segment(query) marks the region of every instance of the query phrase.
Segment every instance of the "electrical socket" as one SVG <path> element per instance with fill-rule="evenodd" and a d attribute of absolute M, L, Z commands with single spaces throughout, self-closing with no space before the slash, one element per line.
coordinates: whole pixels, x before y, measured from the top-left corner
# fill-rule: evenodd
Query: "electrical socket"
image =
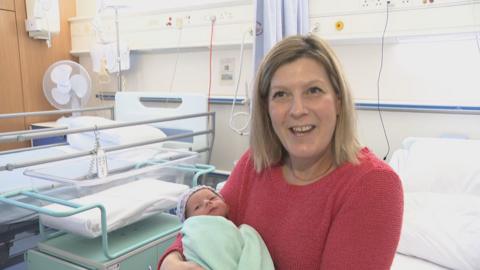
<path fill-rule="evenodd" d="M 233 13 L 229 11 L 224 11 L 214 14 L 205 15 L 204 18 L 205 21 L 212 22 L 223 22 L 228 21 L 233 19 Z"/>
<path fill-rule="evenodd" d="M 411 6 L 413 0 L 388 0 L 390 1 L 390 5 L 388 6 L 398 8 L 407 7 Z"/>
<path fill-rule="evenodd" d="M 178 29 L 182 29 L 184 24 L 183 19 L 184 18 L 178 17 L 177 17 L 175 21 L 175 27 Z"/>
<path fill-rule="evenodd" d="M 368 10 L 381 9 L 386 8 L 387 2 L 391 7 L 391 0 L 360 0 L 360 9 L 364 10 Z"/>
<path fill-rule="evenodd" d="M 360 9 L 370 9 L 372 6 L 372 0 L 360 0 Z"/>
<path fill-rule="evenodd" d="M 374 6 L 376 9 L 383 8 L 386 4 L 386 0 L 374 0 Z"/>

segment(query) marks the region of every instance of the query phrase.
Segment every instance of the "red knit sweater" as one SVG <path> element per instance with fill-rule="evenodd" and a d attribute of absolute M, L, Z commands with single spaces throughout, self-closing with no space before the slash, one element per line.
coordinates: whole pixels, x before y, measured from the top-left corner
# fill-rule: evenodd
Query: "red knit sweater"
<path fill-rule="evenodd" d="M 375 157 L 368 149 L 363 148 L 360 165 L 344 164 L 319 181 L 305 186 L 288 185 L 282 174 L 281 166 L 275 166 L 259 174 L 254 171 L 249 150 L 242 156 L 221 192 L 230 207 L 230 218 L 236 225 L 249 224 L 257 230 L 264 240 L 272 257 L 276 270 L 307 270 L 311 269 L 344 270 L 386 270 L 390 268 L 400 236 L 403 210 L 403 194 L 400 180 L 390 167 Z M 182 251 L 181 239 L 179 238 L 164 254 L 175 250 Z"/>

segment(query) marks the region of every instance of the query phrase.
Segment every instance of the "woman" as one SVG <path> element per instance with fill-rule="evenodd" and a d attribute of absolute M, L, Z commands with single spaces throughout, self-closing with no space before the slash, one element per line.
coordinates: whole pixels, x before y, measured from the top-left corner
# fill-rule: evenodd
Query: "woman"
<path fill-rule="evenodd" d="M 250 149 L 242 156 L 221 192 L 230 208 L 229 219 L 236 224 L 248 224 L 257 230 L 263 238 L 272 257 L 276 269 L 335 269 L 366 269 L 385 270 L 390 268 L 399 239 L 403 210 L 403 194 L 400 180 L 393 170 L 367 149 L 360 146 L 356 136 L 354 108 L 349 88 L 339 63 L 331 49 L 322 41 L 312 36 L 293 36 L 285 39 L 277 44 L 264 59 L 258 71 L 254 96 Z M 195 264 L 183 261 L 181 242 L 177 240 L 170 248 L 161 262 L 161 269 L 200 269 Z"/>

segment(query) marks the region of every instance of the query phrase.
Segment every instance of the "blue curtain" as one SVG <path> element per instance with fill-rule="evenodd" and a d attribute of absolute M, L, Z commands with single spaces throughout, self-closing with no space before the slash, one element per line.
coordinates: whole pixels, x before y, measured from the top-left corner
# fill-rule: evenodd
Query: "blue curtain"
<path fill-rule="evenodd" d="M 256 31 L 254 59 L 255 57 L 254 65 L 255 73 L 260 62 L 273 45 L 287 36 L 301 34 L 307 34 L 309 30 L 308 5 L 308 0 L 256 0 Z"/>

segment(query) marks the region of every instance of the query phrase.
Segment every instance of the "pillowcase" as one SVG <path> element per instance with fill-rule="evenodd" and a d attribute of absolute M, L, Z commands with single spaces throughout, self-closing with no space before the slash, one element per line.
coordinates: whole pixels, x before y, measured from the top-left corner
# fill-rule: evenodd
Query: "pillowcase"
<path fill-rule="evenodd" d="M 478 161 L 480 158 L 480 140 L 454 139 L 430 138 L 432 139 L 421 138 L 414 141 L 405 139 L 408 141 L 406 152 L 401 159 L 394 159 L 399 164 L 392 164 L 403 181 L 405 191 L 410 192 L 428 192 L 451 193 L 466 193 L 480 196 L 480 165 Z"/>
<path fill-rule="evenodd" d="M 99 130 L 100 144 L 102 147 L 106 147 L 116 145 L 121 145 L 140 142 L 149 140 L 158 139 L 166 137 L 165 133 L 155 127 L 147 125 L 135 125 L 137 126 L 132 126 L 110 129 Z M 70 128 L 82 128 L 115 124 L 122 123 L 117 121 L 111 120 L 105 118 L 93 116 L 80 116 L 78 117 L 71 117 L 67 118 L 63 117 L 56 121 L 58 124 L 66 126 Z M 92 150 L 95 144 L 95 139 L 94 132 L 86 132 L 67 135 L 67 142 L 73 147 L 82 150 Z"/>
<path fill-rule="evenodd" d="M 405 193 L 405 204 L 403 225 L 399 245 L 397 251 L 403 254 L 422 258 L 427 260 L 452 269 L 472 270 L 479 269 L 480 263 L 480 197 L 464 194 L 443 194 L 427 192 L 414 192 L 412 193 Z"/>

